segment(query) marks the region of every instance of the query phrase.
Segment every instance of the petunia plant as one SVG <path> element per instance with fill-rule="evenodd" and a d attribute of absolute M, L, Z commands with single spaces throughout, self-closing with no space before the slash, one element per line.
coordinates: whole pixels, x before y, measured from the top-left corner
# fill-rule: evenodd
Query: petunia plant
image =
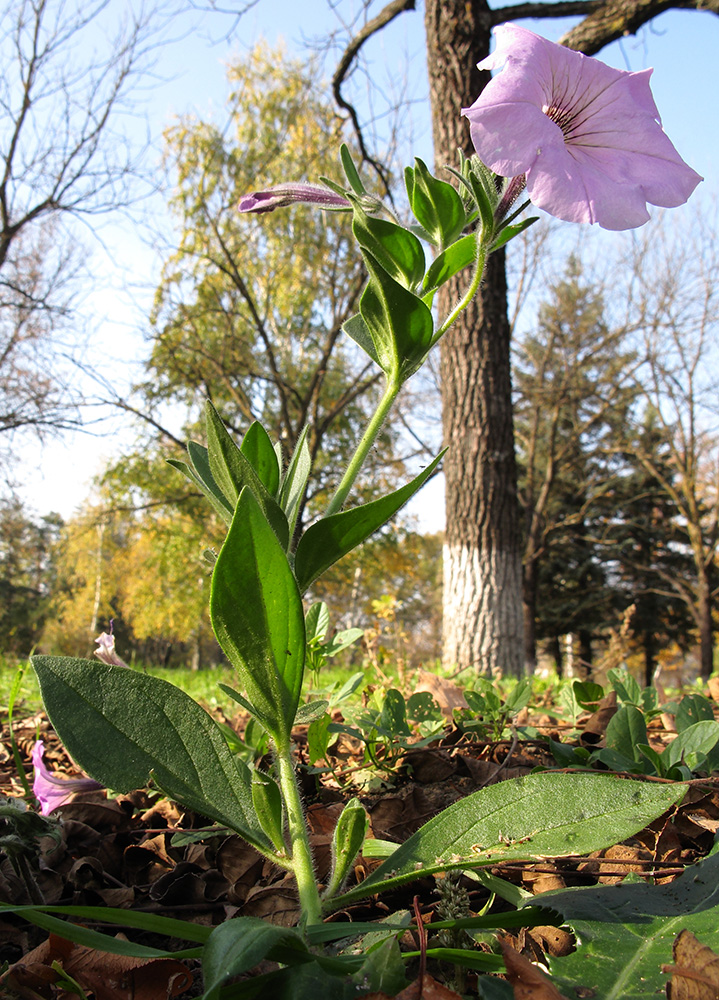
<path fill-rule="evenodd" d="M 403 224 L 365 186 L 346 146 L 341 149 L 344 182 L 288 183 L 246 195 L 238 206 L 243 213 L 263 213 L 299 203 L 352 214 L 353 232 L 368 275 L 358 310 L 343 330 L 384 374 L 384 392 L 324 513 L 298 533 L 297 520 L 311 470 L 305 431 L 289 457 L 256 422 L 235 442 L 210 401 L 205 412 L 206 444 L 190 442 L 186 460 L 171 463 L 201 491 L 227 525 L 226 538 L 214 562 L 209 613 L 218 641 L 236 672 L 236 685 L 222 687 L 269 736 L 274 758 L 269 768 L 253 767 L 232 752 L 224 733 L 208 713 L 173 685 L 127 668 L 117 656 L 110 635 L 101 642 L 98 662 L 38 655 L 33 659 L 50 719 L 72 756 L 88 774 L 114 790 L 125 791 L 150 783 L 174 799 L 245 838 L 265 857 L 295 877 L 305 927 L 312 929 L 326 913 L 429 872 L 494 864 L 498 857 L 526 858 L 595 850 L 630 835 L 679 799 L 681 788 L 635 785 L 604 775 L 535 775 L 480 791 L 452 807 L 392 853 L 364 883 L 346 888 L 367 833 L 368 817 L 356 798 L 347 803 L 334 832 L 331 870 L 319 886 L 297 779 L 292 740 L 293 727 L 324 717 L 327 703 L 302 704 L 303 674 L 318 642 L 325 642 L 318 605 L 305 609 L 304 597 L 321 575 L 386 523 L 429 480 L 441 461 L 441 453 L 404 487 L 363 505 L 351 505 L 352 487 L 399 393 L 479 290 L 488 256 L 534 222 L 515 207 L 524 190 L 534 203 L 560 217 L 620 229 L 642 224 L 647 217 L 646 204 L 675 205 L 686 200 L 700 178 L 682 161 L 662 131 L 645 74 L 622 73 L 545 41 L 520 27 L 497 28 L 497 49 L 482 68 L 506 67 L 466 113 L 478 155 L 464 158 L 440 180 L 419 159 L 404 172 L 411 223 Z M 217 986 L 248 959 L 240 938 L 252 928 L 240 918 L 230 930 L 219 928 L 214 951 L 225 957 L 207 974 Z M 437 308 L 436 291 L 457 275 L 464 278 L 463 294 L 444 314 Z M 254 964 L 277 945 L 271 934 L 252 953 Z"/>

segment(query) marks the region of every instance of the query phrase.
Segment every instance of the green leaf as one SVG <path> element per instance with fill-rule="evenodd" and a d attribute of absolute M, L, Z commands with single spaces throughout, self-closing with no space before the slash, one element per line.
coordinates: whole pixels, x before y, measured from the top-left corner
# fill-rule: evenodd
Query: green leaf
<path fill-rule="evenodd" d="M 396 885 L 451 867 L 496 864 L 500 861 L 581 855 L 615 844 L 637 832 L 684 796 L 685 785 L 657 785 L 625 780 L 612 775 L 539 773 L 503 782 L 480 790 L 443 810 L 403 844 L 358 886 L 335 900 L 339 906 Z"/>
<path fill-rule="evenodd" d="M 606 743 L 607 747 L 636 762 L 642 760 L 637 748 L 637 743 L 648 744 L 646 724 L 643 714 L 632 704 L 624 704 L 609 721 L 606 731 Z"/>
<path fill-rule="evenodd" d="M 192 467 L 179 460 L 169 459 L 167 463 L 177 469 L 198 486 L 216 511 L 229 524 L 232 517 L 232 508 L 230 503 L 216 484 L 211 474 L 207 457 L 207 450 L 194 442 L 188 442 L 188 451 L 192 463 Z"/>
<path fill-rule="evenodd" d="M 638 683 L 627 670 L 610 669 L 607 674 L 607 677 L 622 703 L 637 706 L 642 704 L 641 689 Z"/>
<path fill-rule="evenodd" d="M 251 969 L 268 957 L 291 965 L 312 961 L 312 957 L 297 931 L 271 924 L 255 917 L 236 917 L 221 924 L 213 930 L 205 946 L 203 957 L 203 973 L 205 989 L 202 1000 L 218 1000 L 222 984 L 228 979 Z"/>
<path fill-rule="evenodd" d="M 384 700 L 379 724 L 382 729 L 397 736 L 411 734 L 406 718 L 406 702 L 400 691 L 396 689 L 389 689 Z"/>
<path fill-rule="evenodd" d="M 202 948 L 197 948 L 168 951 L 132 942 L 122 937 L 115 937 L 56 917 L 47 912 L 48 908 L 13 908 L 0 905 L 0 912 L 19 912 L 26 920 L 48 932 L 87 948 L 112 954 L 139 958 L 154 959 L 170 957 L 179 959 L 192 957 L 197 958 L 202 955 Z M 95 912 L 89 912 L 89 907 L 79 908 L 85 910 L 87 918 L 91 920 L 101 919 L 97 913 L 101 908 L 94 908 Z"/>
<path fill-rule="evenodd" d="M 425 270 L 425 258 L 421 243 L 413 233 L 391 221 L 368 215 L 362 208 L 358 201 L 354 200 L 353 232 L 362 249 L 369 254 L 388 275 L 406 289 L 411 290 L 421 283 Z"/>
<path fill-rule="evenodd" d="M 692 694 L 682 698 L 675 716 L 675 723 L 679 735 L 699 721 L 714 720 L 713 704 L 706 698 L 698 694 Z"/>
<path fill-rule="evenodd" d="M 295 719 L 295 725 L 309 724 L 320 718 L 326 713 L 329 703 L 327 699 L 318 699 L 299 706 Z"/>
<path fill-rule="evenodd" d="M 309 726 L 307 735 L 308 747 L 308 759 L 312 765 L 324 759 L 331 739 L 329 731 L 329 727 L 331 722 L 331 715 L 325 711 L 320 717 L 313 720 Z"/>
<path fill-rule="evenodd" d="M 279 787 L 272 777 L 264 772 L 253 768 L 251 782 L 251 788 L 253 805 L 260 825 L 275 847 L 281 854 L 285 854 L 283 801 Z"/>
<path fill-rule="evenodd" d="M 342 143 L 340 149 L 340 158 L 344 172 L 351 187 L 356 194 L 361 196 L 366 193 L 364 186 L 360 178 L 355 166 L 348 148 L 346 144 Z"/>
<path fill-rule="evenodd" d="M 287 743 L 299 702 L 305 659 L 305 634 L 302 601 L 285 553 L 265 518 L 252 492 L 245 488 L 240 495 L 234 517 L 213 572 L 210 602 L 210 615 L 215 633 L 225 653 L 238 671 L 244 689 L 257 717 L 280 745 Z"/>
<path fill-rule="evenodd" d="M 337 633 L 323 646 L 322 651 L 324 656 L 330 658 L 336 655 L 353 644 L 364 635 L 364 630 L 360 628 L 354 627 Z"/>
<path fill-rule="evenodd" d="M 520 222 L 504 226 L 492 243 L 490 250 L 493 252 L 506 245 L 509 241 L 523 232 L 533 224 L 539 220 L 539 217 L 530 217 Z"/>
<path fill-rule="evenodd" d="M 412 481 L 391 494 L 369 503 L 322 518 L 310 526 L 300 540 L 295 556 L 295 571 L 300 591 L 304 593 L 320 575 L 341 558 L 368 538 L 393 516 L 421 487 L 432 476 L 444 454 L 444 450 Z"/>
<path fill-rule="evenodd" d="M 532 696 L 532 680 L 529 676 L 519 680 L 514 686 L 507 696 L 504 703 L 504 710 L 513 716 L 519 713 L 523 708 L 527 706 Z"/>
<path fill-rule="evenodd" d="M 672 942 L 682 929 L 690 930 L 709 948 L 719 952 L 719 855 L 714 854 L 687 868 L 679 878 L 668 884 L 654 885 L 636 883 L 568 890 L 543 894 L 541 904 L 560 914 L 575 930 L 579 943 L 577 951 L 568 957 L 549 961 L 554 984 L 569 995 L 574 995 L 577 987 L 590 987 L 601 1000 L 648 1000 L 664 994 L 667 978 L 661 971 L 661 965 L 672 961 Z"/>
<path fill-rule="evenodd" d="M 363 940 L 363 950 L 366 956 L 361 968 L 354 974 L 353 979 L 357 990 L 361 990 L 361 995 L 371 992 L 393 997 L 407 985 L 404 962 L 396 935 L 392 934 L 377 946 L 368 950 Z"/>
<path fill-rule="evenodd" d="M 46 709 L 63 744 L 79 766 L 104 785 L 122 793 L 145 787 L 152 781 L 171 798 L 235 831 L 266 853 L 270 845 L 256 822 L 251 798 L 249 769 L 232 755 L 220 729 L 210 715 L 180 689 L 163 680 L 122 667 L 72 658 L 39 656 L 32 658 Z"/>
<path fill-rule="evenodd" d="M 254 421 L 250 426 L 245 434 L 240 447 L 242 454 L 247 458 L 258 477 L 272 497 L 277 497 L 280 481 L 280 470 L 275 449 L 265 429 L 258 421 Z"/>
<path fill-rule="evenodd" d="M 283 548 L 287 550 L 290 534 L 287 519 L 283 510 L 270 494 L 246 457 L 231 438 L 212 403 L 208 399 L 205 410 L 208 445 L 208 456 L 211 473 L 225 496 L 235 505 L 242 489 L 246 487 L 252 492 L 266 519 L 279 539 Z"/>
<path fill-rule="evenodd" d="M 667 759 L 670 766 L 678 764 L 690 754 L 709 754 L 719 741 L 719 724 L 714 719 L 697 722 L 676 736 L 663 752 L 662 757 Z"/>
<path fill-rule="evenodd" d="M 328 607 L 325 602 L 321 601 L 313 604 L 308 611 L 305 620 L 305 626 L 307 639 L 308 643 L 314 640 L 322 640 L 326 635 L 329 629 L 330 623 L 330 616 Z"/>
<path fill-rule="evenodd" d="M 431 312 L 422 300 L 393 279 L 367 250 L 362 251 L 370 278 L 360 300 L 360 312 L 370 332 L 381 367 L 390 378 L 397 378 L 403 382 L 421 367 L 431 346 L 433 333 L 433 322 Z"/>
<path fill-rule="evenodd" d="M 466 217 L 463 201 L 452 185 L 440 180 L 432 175 L 423 161 L 419 158 L 415 158 L 415 168 L 406 168 L 405 177 L 410 207 L 417 220 L 435 244 L 445 247 L 459 237 L 465 225 Z"/>
<path fill-rule="evenodd" d="M 329 899 L 342 888 L 352 868 L 353 863 L 365 840 L 369 822 L 369 818 L 358 798 L 352 798 L 346 804 L 338 820 L 333 833 L 332 848 L 333 868 L 326 895 Z"/>
<path fill-rule="evenodd" d="M 311 458 L 307 440 L 309 427 L 305 425 L 298 439 L 282 482 L 280 497 L 280 503 L 287 520 L 290 539 L 294 532 L 299 510 L 311 469 Z"/>
<path fill-rule="evenodd" d="M 430 266 L 425 276 L 422 288 L 424 293 L 437 289 L 466 267 L 470 266 L 475 261 L 477 244 L 475 234 L 469 234 L 448 247 L 438 255 Z"/>
<path fill-rule="evenodd" d="M 361 315 L 359 313 L 352 316 L 344 323 L 342 328 L 345 333 L 360 346 L 377 365 L 382 368 L 372 336 L 368 327 Z"/>
<path fill-rule="evenodd" d="M 599 702 L 604 696 L 604 690 L 602 686 L 592 681 L 582 681 L 575 679 L 572 683 L 572 688 L 576 701 L 584 710 L 595 711 Z"/>

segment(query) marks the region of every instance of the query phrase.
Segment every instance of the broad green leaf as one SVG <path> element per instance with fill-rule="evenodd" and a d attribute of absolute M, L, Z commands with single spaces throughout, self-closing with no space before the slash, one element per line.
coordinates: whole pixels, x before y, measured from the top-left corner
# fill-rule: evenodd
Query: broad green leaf
<path fill-rule="evenodd" d="M 208 458 L 212 475 L 226 497 L 235 505 L 243 488 L 249 488 L 284 549 L 288 547 L 290 534 L 286 516 L 281 507 L 270 494 L 246 457 L 230 436 L 212 403 L 208 399 L 205 410 L 208 445 Z"/>
<path fill-rule="evenodd" d="M 676 731 L 680 734 L 699 721 L 714 720 L 713 704 L 706 698 L 698 694 L 692 694 L 682 698 L 675 716 Z"/>
<path fill-rule="evenodd" d="M 331 723 L 331 715 L 325 711 L 321 716 L 313 720 L 308 728 L 307 740 L 308 746 L 308 758 L 311 764 L 324 760 L 331 738 L 329 731 L 329 727 Z"/>
<path fill-rule="evenodd" d="M 300 590 L 303 594 L 318 577 L 337 561 L 368 538 L 393 516 L 421 487 L 432 475 L 444 454 L 444 450 L 412 481 L 391 494 L 369 503 L 322 518 L 309 527 L 300 540 L 295 556 L 295 572 Z"/>
<path fill-rule="evenodd" d="M 295 725 L 309 724 L 320 718 L 326 713 L 329 703 L 327 699 L 318 699 L 299 706 L 295 719 Z"/>
<path fill-rule="evenodd" d="M 363 250 L 363 255 L 370 278 L 360 300 L 360 312 L 370 332 L 381 367 L 389 378 L 397 378 L 403 382 L 421 367 L 431 346 L 433 333 L 433 322 L 430 310 L 421 299 L 392 278 L 367 250 Z"/>
<path fill-rule="evenodd" d="M 305 659 L 305 634 L 302 602 L 286 554 L 266 520 L 252 492 L 245 488 L 240 495 L 232 523 L 215 565 L 211 586 L 210 615 L 215 633 L 225 653 L 237 670 L 247 697 L 261 723 L 281 745 L 288 740 L 299 702 Z"/>
<path fill-rule="evenodd" d="M 635 678 L 626 670 L 612 669 L 607 672 L 607 677 L 621 702 L 625 705 L 629 704 L 637 706 L 642 704 L 641 689 Z"/>
<path fill-rule="evenodd" d="M 476 256 L 477 241 L 475 235 L 471 234 L 461 238 L 438 255 L 428 269 L 423 284 L 423 292 L 426 293 L 441 286 L 466 267 L 472 264 Z"/>
<path fill-rule="evenodd" d="M 349 337 L 357 343 L 378 366 L 382 368 L 372 336 L 368 327 L 361 315 L 358 313 L 349 318 L 343 325 L 342 329 Z"/>
<path fill-rule="evenodd" d="M 396 689 L 389 689 L 386 694 L 382 709 L 379 726 L 386 731 L 395 735 L 410 735 L 410 730 L 406 718 L 406 702 L 400 691 Z"/>
<path fill-rule="evenodd" d="M 505 710 L 514 715 L 520 712 L 523 708 L 527 706 L 532 696 L 532 678 L 526 677 L 519 680 L 514 686 L 507 696 L 504 705 Z"/>
<path fill-rule="evenodd" d="M 203 972 L 205 991 L 202 1000 L 217 1000 L 222 985 L 226 980 L 249 970 L 265 959 L 270 957 L 288 964 L 297 964 L 313 960 L 297 930 L 274 925 L 255 917 L 236 917 L 217 926 L 209 936 L 203 954 Z"/>
<path fill-rule="evenodd" d="M 425 270 L 425 259 L 422 245 L 415 235 L 404 228 L 389 220 L 367 215 L 355 199 L 354 204 L 353 232 L 362 249 L 370 254 L 380 267 L 393 279 L 406 289 L 412 290 L 421 283 Z"/>
<path fill-rule="evenodd" d="M 715 853 L 685 870 L 679 878 L 668 884 L 654 885 L 635 883 L 567 890 L 542 894 L 542 905 L 560 914 L 574 929 L 578 938 L 578 950 L 568 957 L 549 961 L 554 984 L 569 996 L 583 987 L 591 988 L 601 1000 L 649 1000 L 664 994 L 667 978 L 661 971 L 661 965 L 672 963 L 672 943 L 681 930 L 688 929 L 705 945 L 719 952 L 719 855 Z"/>
<path fill-rule="evenodd" d="M 665 749 L 662 756 L 667 759 L 670 766 L 678 764 L 690 754 L 709 754 L 719 741 L 719 724 L 714 719 L 697 722 L 678 734 Z"/>
<path fill-rule="evenodd" d="M 608 748 L 636 762 L 640 761 L 641 757 L 637 747 L 637 743 L 648 744 L 646 724 L 643 714 L 632 704 L 624 704 L 609 721 L 606 732 L 606 744 Z"/>
<path fill-rule="evenodd" d="M 309 427 L 305 425 L 298 439 L 282 482 L 280 497 L 280 505 L 286 517 L 290 540 L 294 532 L 299 510 L 311 469 L 311 458 L 307 440 Z"/>
<path fill-rule="evenodd" d="M 405 169 L 405 179 L 410 207 L 416 219 L 437 245 L 445 247 L 458 238 L 465 225 L 466 217 L 463 201 L 453 186 L 433 176 L 420 158 L 415 158 L 415 167 Z"/>
<path fill-rule="evenodd" d="M 580 855 L 615 844 L 632 835 L 680 800 L 687 788 L 683 784 L 658 785 L 621 779 L 613 775 L 540 773 L 502 782 L 480 790 L 442 811 L 405 842 L 364 881 L 335 901 L 340 905 L 415 879 L 420 871 L 424 875 L 454 867 L 495 864 L 499 861 Z"/>
<path fill-rule="evenodd" d="M 592 711 L 596 710 L 598 703 L 604 696 L 604 690 L 602 686 L 592 681 L 583 681 L 576 679 L 572 683 L 572 688 L 576 700 L 579 705 L 586 710 Z"/>
<path fill-rule="evenodd" d="M 145 787 L 152 781 L 169 797 L 235 831 L 266 852 L 270 846 L 255 819 L 250 789 L 251 779 L 247 766 L 232 756 L 220 729 L 210 715 L 180 689 L 163 680 L 127 668 L 73 658 L 37 656 L 32 659 L 48 715 L 67 750 L 80 767 L 104 785 L 122 793 Z"/>
<path fill-rule="evenodd" d="M 322 651 L 325 656 L 329 658 L 333 657 L 353 644 L 364 635 L 364 629 L 354 627 L 337 633 L 325 644 Z"/>
<path fill-rule="evenodd" d="M 323 639 L 329 630 L 330 620 L 329 608 L 325 602 L 321 601 L 315 603 L 309 608 L 305 618 L 305 624 L 307 640 L 309 642 L 316 639 L 319 640 Z"/>
<path fill-rule="evenodd" d="M 272 497 L 276 497 L 278 492 L 280 480 L 280 470 L 275 449 L 265 429 L 258 421 L 254 421 L 250 426 L 245 434 L 240 447 L 242 454 L 247 458 L 258 477 Z"/>

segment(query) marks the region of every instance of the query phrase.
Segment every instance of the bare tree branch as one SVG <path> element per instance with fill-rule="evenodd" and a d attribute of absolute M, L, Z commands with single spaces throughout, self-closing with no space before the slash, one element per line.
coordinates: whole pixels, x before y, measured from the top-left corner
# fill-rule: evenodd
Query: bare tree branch
<path fill-rule="evenodd" d="M 338 64 L 332 79 L 332 89 L 336 104 L 349 113 L 357 139 L 362 159 L 374 169 L 385 189 L 386 194 L 390 194 L 389 173 L 385 165 L 371 156 L 367 150 L 358 116 L 355 107 L 343 97 L 341 89 L 354 61 L 366 41 L 406 10 L 415 10 L 415 0 L 391 0 L 379 14 L 366 23 L 362 29 L 351 39 Z"/>

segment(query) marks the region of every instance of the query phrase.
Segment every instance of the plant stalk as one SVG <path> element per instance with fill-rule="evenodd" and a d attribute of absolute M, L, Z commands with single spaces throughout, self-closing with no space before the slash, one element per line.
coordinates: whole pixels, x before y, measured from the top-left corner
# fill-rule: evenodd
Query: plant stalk
<path fill-rule="evenodd" d="M 338 512 L 342 507 L 358 475 L 401 388 L 401 383 L 396 377 L 388 378 L 385 391 L 372 417 L 369 422 L 352 458 L 332 499 L 324 515 L 326 517 Z"/>
<path fill-rule="evenodd" d="M 460 314 L 464 311 L 475 296 L 480 286 L 484 271 L 489 249 L 489 243 L 483 239 L 481 231 L 477 232 L 477 245 L 473 275 L 465 295 L 449 314 L 433 336 L 431 346 L 433 347 L 454 323 Z"/>
<path fill-rule="evenodd" d="M 283 747 L 277 746 L 277 759 L 279 778 L 286 810 L 290 842 L 292 868 L 298 887 L 300 907 L 307 926 L 321 922 L 321 905 L 318 887 L 315 877 L 306 821 L 289 746 Z"/>

